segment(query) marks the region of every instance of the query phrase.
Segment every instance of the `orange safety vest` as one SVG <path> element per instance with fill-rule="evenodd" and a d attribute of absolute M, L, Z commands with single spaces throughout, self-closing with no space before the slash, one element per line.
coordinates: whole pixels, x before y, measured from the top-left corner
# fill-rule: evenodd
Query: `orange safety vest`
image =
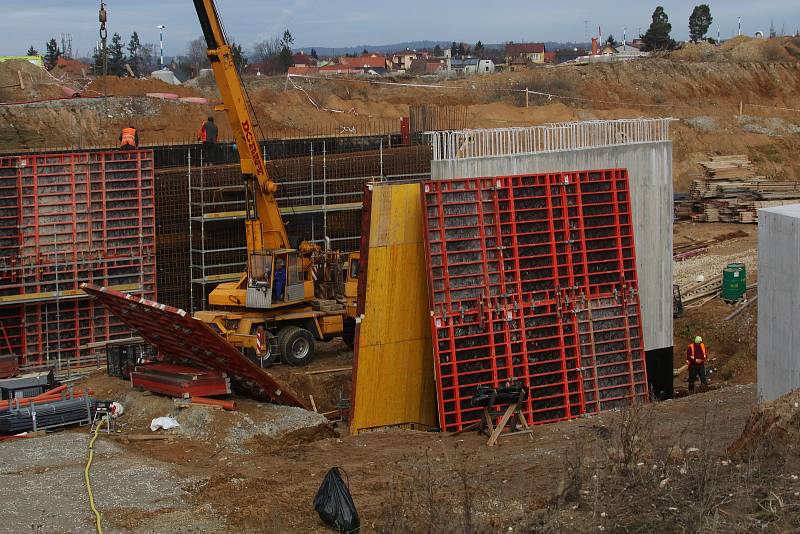
<path fill-rule="evenodd" d="M 700 343 L 701 354 L 699 358 L 695 353 L 695 345 L 693 342 L 689 347 L 690 355 L 691 356 L 687 355 L 687 363 L 691 364 L 702 365 L 704 364 L 707 356 L 706 349 L 704 343 Z"/>
<path fill-rule="evenodd" d="M 205 125 L 205 121 L 201 126 L 197 136 L 197 140 L 201 142 L 206 142 L 207 138 L 206 130 Z"/>
<path fill-rule="evenodd" d="M 122 130 L 120 146 L 122 147 L 128 145 L 136 148 L 136 129 L 127 127 Z"/>

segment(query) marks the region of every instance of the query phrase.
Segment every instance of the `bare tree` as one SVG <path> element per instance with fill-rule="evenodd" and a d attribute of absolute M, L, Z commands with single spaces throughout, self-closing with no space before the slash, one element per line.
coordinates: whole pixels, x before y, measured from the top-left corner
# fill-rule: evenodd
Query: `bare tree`
<path fill-rule="evenodd" d="M 263 64 L 278 55 L 282 47 L 281 40 L 276 36 L 274 36 L 257 43 L 253 47 L 252 57 L 255 64 Z"/>
<path fill-rule="evenodd" d="M 210 67 L 207 54 L 207 45 L 205 39 L 201 38 L 197 38 L 188 44 L 186 59 L 188 64 L 196 75 L 200 69 Z"/>

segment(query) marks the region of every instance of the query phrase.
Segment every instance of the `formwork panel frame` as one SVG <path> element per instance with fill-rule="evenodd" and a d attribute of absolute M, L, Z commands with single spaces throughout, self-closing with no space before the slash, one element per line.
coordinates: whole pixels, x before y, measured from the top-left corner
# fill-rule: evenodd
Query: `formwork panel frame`
<path fill-rule="evenodd" d="M 440 424 L 444 430 L 458 430 L 480 418 L 480 409 L 468 404 L 477 385 L 500 386 L 509 379 L 520 381 L 531 391 L 523 409 L 529 425 L 557 421 L 616 407 L 637 398 L 647 398 L 634 246 L 626 172 L 622 169 L 505 177 L 427 181 L 423 187 L 430 300 Z"/>

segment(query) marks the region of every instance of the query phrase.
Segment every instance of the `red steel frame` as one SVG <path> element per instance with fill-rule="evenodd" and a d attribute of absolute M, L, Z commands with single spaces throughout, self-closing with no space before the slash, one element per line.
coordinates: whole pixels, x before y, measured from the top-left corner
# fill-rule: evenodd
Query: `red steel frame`
<path fill-rule="evenodd" d="M 452 432 L 478 420 L 482 409 L 469 406 L 476 385 L 499 386 L 513 378 L 530 389 L 523 411 L 530 425 L 557 421 L 620 406 L 636 398 L 647 399 L 646 378 L 627 171 L 620 169 L 521 176 L 433 181 L 424 183 L 425 221 L 429 279 L 440 426 Z"/>
<path fill-rule="evenodd" d="M 22 365 L 41 365 L 58 356 L 61 362 L 80 359 L 80 347 L 92 342 L 130 336 L 130 328 L 87 299 L 78 300 L 80 284 L 86 282 L 115 286 L 138 286 L 146 297 L 155 299 L 155 227 L 153 153 L 149 150 L 137 150 L 0 157 L 0 296 L 4 297 L 0 311 L 0 346 L 22 356 Z"/>

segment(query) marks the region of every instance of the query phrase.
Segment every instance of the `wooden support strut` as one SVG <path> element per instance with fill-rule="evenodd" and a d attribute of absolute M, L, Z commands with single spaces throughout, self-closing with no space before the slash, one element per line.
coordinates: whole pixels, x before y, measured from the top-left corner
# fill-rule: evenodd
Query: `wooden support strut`
<path fill-rule="evenodd" d="M 521 392 L 517 401 L 508 405 L 495 426 L 493 419 L 497 414 L 490 412 L 488 407 L 483 407 L 481 418 L 478 422 L 470 424 L 462 429 L 451 434 L 451 436 L 456 436 L 462 433 L 475 430 L 482 434 L 488 436 L 487 446 L 494 446 L 503 431 L 508 424 L 512 417 L 516 416 L 518 424 L 523 428 L 522 432 L 527 432 L 531 439 L 534 439 L 530 434 L 530 428 L 525 418 L 522 413 L 523 404 L 526 397 L 526 392 Z"/>

